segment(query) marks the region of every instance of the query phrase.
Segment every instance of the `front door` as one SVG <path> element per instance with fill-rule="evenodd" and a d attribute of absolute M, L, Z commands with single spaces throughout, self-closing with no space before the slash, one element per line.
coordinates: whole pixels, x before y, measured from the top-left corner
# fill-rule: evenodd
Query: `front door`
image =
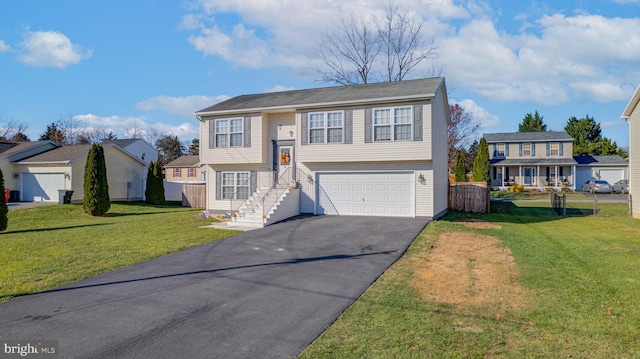
<path fill-rule="evenodd" d="M 278 162 L 277 160 L 278 166 L 277 173 L 280 183 L 289 184 L 293 177 L 293 167 L 292 165 L 294 161 L 294 155 L 293 146 L 289 145 L 278 145 Z"/>
<path fill-rule="evenodd" d="M 535 185 L 535 168 L 530 167 L 526 167 L 525 169 L 524 167 L 524 185 L 527 186 L 531 186 Z"/>

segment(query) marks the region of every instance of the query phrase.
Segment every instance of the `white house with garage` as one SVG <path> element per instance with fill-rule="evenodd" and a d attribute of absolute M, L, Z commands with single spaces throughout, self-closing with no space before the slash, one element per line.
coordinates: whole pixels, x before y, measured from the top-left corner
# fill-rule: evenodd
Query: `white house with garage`
<path fill-rule="evenodd" d="M 633 218 L 640 218 L 640 187 L 640 106 L 637 105 L 640 103 L 640 87 L 639 85 L 622 114 L 622 118 L 627 120 L 629 124 L 629 187 L 632 207 L 631 210 Z"/>
<path fill-rule="evenodd" d="M 442 77 L 407 81 L 322 88 L 238 96 L 196 112 L 200 125 L 200 162 L 207 170 L 207 210 L 227 213 L 236 221 L 259 226 L 264 226 L 301 213 L 320 215 L 357 215 L 438 218 L 446 213 L 448 185 L 447 169 L 447 126 L 449 111 L 445 82 Z"/>

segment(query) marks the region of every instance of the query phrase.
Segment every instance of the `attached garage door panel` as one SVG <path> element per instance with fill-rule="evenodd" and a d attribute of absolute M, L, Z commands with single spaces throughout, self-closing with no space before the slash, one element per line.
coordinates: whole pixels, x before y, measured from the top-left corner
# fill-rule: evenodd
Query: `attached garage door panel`
<path fill-rule="evenodd" d="M 613 184 L 618 181 L 624 179 L 624 170 L 620 169 L 601 169 L 599 172 L 600 178 L 601 180 L 605 180 L 609 182 L 611 184 Z"/>
<path fill-rule="evenodd" d="M 413 217 L 415 213 L 415 189 L 413 173 L 405 172 L 391 173 L 324 173 L 318 175 L 318 214 L 361 215 Z"/>
<path fill-rule="evenodd" d="M 58 190 L 65 189 L 65 178 L 63 173 L 22 173 L 22 201 L 33 201 L 37 200 L 50 201 L 58 201 Z"/>

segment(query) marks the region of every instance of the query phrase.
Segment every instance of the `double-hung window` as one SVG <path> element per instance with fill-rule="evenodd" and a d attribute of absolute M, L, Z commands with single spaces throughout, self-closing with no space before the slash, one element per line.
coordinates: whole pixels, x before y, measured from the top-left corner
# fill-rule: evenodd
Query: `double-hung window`
<path fill-rule="evenodd" d="M 393 108 L 387 108 L 373 109 L 373 136 L 374 142 L 393 141 L 410 141 L 412 138 L 412 107 L 395 107 Z"/>
<path fill-rule="evenodd" d="M 344 113 L 341 111 L 335 111 L 333 112 L 329 112 L 309 113 L 309 144 L 326 143 L 344 143 Z"/>
<path fill-rule="evenodd" d="M 523 143 L 522 146 L 522 151 L 523 156 L 532 156 L 532 144 L 530 143 Z"/>
<path fill-rule="evenodd" d="M 243 118 L 235 118 L 231 119 L 215 119 L 215 147 L 243 147 L 244 129 L 244 122 Z"/>
<path fill-rule="evenodd" d="M 550 155 L 553 156 L 558 156 L 559 154 L 559 143 L 557 142 L 551 142 L 550 145 Z"/>
<path fill-rule="evenodd" d="M 174 177 L 181 177 L 181 169 L 179 168 L 175 168 L 174 171 Z"/>
<path fill-rule="evenodd" d="M 191 168 L 193 167 L 189 168 L 188 176 L 191 177 L 196 177 L 196 172 L 195 168 Z"/>
<path fill-rule="evenodd" d="M 247 199 L 249 196 L 250 179 L 249 172 L 222 172 L 222 199 Z"/>
<path fill-rule="evenodd" d="M 505 143 L 498 143 L 496 147 L 496 150 L 495 157 L 504 157 L 505 155 Z"/>

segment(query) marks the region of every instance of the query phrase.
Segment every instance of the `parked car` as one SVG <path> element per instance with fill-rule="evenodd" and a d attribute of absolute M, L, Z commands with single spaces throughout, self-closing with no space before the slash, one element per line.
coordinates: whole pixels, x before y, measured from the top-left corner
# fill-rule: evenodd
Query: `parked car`
<path fill-rule="evenodd" d="M 624 194 L 625 193 L 629 193 L 629 180 L 618 180 L 613 186 L 613 192 L 616 193 L 620 193 Z"/>
<path fill-rule="evenodd" d="M 613 193 L 613 188 L 607 181 L 603 180 L 597 180 L 593 179 L 588 181 L 582 185 L 582 191 L 593 193 Z"/>

